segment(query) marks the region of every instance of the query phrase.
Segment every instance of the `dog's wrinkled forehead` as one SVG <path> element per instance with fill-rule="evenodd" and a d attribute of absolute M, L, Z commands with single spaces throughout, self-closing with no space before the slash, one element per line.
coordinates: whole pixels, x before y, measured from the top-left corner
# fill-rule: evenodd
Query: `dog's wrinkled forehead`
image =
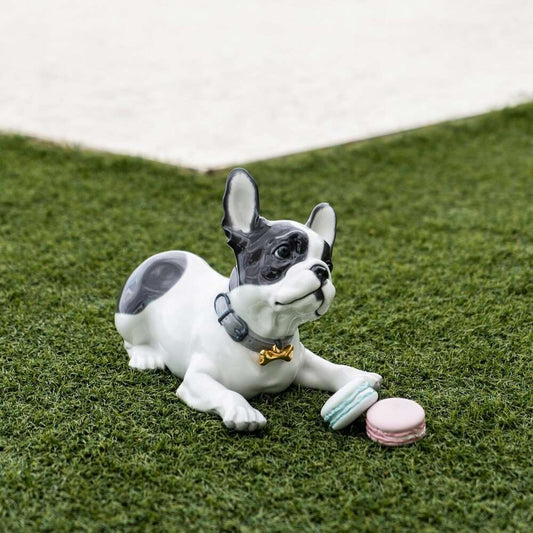
<path fill-rule="evenodd" d="M 245 284 L 263 285 L 275 283 L 282 279 L 291 267 L 309 258 L 311 247 L 313 257 L 326 263 L 331 270 L 331 251 L 335 235 L 336 218 L 333 209 L 327 204 L 320 204 L 313 210 L 306 226 L 290 221 L 271 222 L 260 216 L 258 191 L 255 182 L 244 169 L 234 169 L 228 177 L 223 201 L 225 214 L 222 224 L 228 240 L 236 255 L 237 265 L 231 276 L 230 287 Z"/>

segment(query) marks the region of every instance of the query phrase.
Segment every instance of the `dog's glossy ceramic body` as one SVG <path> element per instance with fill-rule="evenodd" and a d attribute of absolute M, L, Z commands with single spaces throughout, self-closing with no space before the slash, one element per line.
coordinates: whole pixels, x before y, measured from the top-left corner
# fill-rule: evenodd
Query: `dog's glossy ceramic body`
<path fill-rule="evenodd" d="M 115 323 L 130 357 L 130 367 L 141 369 L 168 368 L 183 381 L 176 394 L 194 409 L 218 413 L 228 427 L 246 431 L 256 430 L 267 422 L 262 414 L 250 406 L 247 400 L 260 393 L 278 393 L 294 383 L 335 392 L 352 380 L 364 378 L 376 389 L 382 379 L 379 375 L 328 362 L 306 349 L 299 340 L 298 325 L 319 318 L 327 311 L 335 294 L 331 276 L 331 252 L 335 235 L 336 214 L 328 204 L 320 204 L 314 209 L 306 225 L 291 221 L 268 221 L 259 216 L 259 201 L 256 184 L 245 170 L 237 169 L 229 174 L 224 200 L 225 216 L 223 224 L 230 246 L 235 250 L 237 265 L 230 279 L 219 274 L 198 256 L 187 252 L 165 252 L 149 258 L 132 273 L 123 289 L 115 316 Z M 261 343 L 267 348 L 270 343 L 281 344 L 281 339 L 293 346 L 290 360 L 273 360 L 263 365 L 259 364 Z M 233 322 L 214 308 L 215 297 L 223 293 L 233 316 Z M 248 336 L 245 343 L 233 335 L 234 320 L 245 323 Z"/>

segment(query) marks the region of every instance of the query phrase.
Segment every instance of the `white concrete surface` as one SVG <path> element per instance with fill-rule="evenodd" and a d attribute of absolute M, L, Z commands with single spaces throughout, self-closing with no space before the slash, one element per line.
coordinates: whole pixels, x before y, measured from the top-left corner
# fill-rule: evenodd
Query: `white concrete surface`
<path fill-rule="evenodd" d="M 219 167 L 344 142 L 481 112 L 533 98 L 533 1 L 529 0 L 275 0 L 222 1 L 194 0 L 0 0 L 0 128 L 112 151 L 135 154 L 192 167 Z"/>

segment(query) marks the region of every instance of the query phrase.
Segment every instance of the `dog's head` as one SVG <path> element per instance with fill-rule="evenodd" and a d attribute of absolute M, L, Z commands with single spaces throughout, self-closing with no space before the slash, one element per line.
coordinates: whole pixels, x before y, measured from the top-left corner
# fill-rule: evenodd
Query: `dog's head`
<path fill-rule="evenodd" d="M 269 221 L 259 215 L 259 199 L 257 185 L 250 175 L 242 168 L 232 170 L 228 177 L 223 201 L 225 214 L 222 223 L 229 245 L 234 251 L 237 263 L 230 277 L 230 297 L 235 311 L 246 320 L 255 331 L 267 337 L 278 337 L 294 333 L 298 325 L 319 318 L 327 311 L 335 295 L 335 289 L 331 279 L 332 264 L 331 255 L 336 233 L 336 216 L 332 207 L 325 203 L 316 205 L 305 225 L 289 220 Z"/>

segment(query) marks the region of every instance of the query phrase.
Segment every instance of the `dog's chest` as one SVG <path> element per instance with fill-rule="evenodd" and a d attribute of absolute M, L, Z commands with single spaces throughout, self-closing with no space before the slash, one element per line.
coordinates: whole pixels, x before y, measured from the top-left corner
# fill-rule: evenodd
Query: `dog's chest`
<path fill-rule="evenodd" d="M 258 363 L 259 355 L 242 348 L 230 347 L 224 364 L 219 367 L 220 376 L 226 387 L 239 393 L 248 398 L 261 393 L 275 393 L 283 391 L 292 384 L 301 366 L 303 359 L 303 347 L 299 341 L 295 343 L 292 361 L 276 360 L 262 366 Z"/>

